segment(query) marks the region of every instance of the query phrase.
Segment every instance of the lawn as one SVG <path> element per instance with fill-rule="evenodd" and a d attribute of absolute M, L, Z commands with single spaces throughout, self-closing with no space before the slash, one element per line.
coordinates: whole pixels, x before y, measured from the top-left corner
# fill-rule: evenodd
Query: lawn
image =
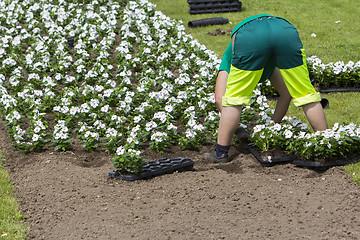
<path fill-rule="evenodd" d="M 3 157 L 0 151 L 0 239 L 23 239 L 24 234 L 27 229 L 20 221 L 23 220 L 23 216 L 19 212 L 19 206 L 16 200 L 13 195 L 13 188 L 12 184 L 9 179 L 9 175 L 2 165 L 4 161 Z"/>
<path fill-rule="evenodd" d="M 283 0 L 274 1 L 266 0 L 242 1 L 243 5 L 243 11 L 239 12 L 206 14 L 188 14 L 189 6 L 186 0 L 176 0 L 172 1 L 158 0 L 150 0 L 157 5 L 157 9 L 174 19 L 182 20 L 189 33 L 210 49 L 214 51 L 221 57 L 224 50 L 230 41 L 229 36 L 210 36 L 206 33 L 213 32 L 217 27 L 225 30 L 232 28 L 245 18 L 254 15 L 264 13 L 282 17 L 290 21 L 298 30 L 306 51 L 307 56 L 317 55 L 325 63 L 340 61 L 359 61 L 360 45 L 360 39 L 356 36 L 360 36 L 360 28 L 359 24 L 354 24 L 354 20 L 358 18 L 358 9 L 360 9 L 360 2 L 349 0 L 320 0 L 318 1 L 306 0 L 301 1 Z M 217 25 L 198 28 L 187 28 L 188 21 L 213 17 L 223 17 L 228 18 L 230 23 L 225 25 Z M 314 32 L 317 37 L 311 37 Z"/>

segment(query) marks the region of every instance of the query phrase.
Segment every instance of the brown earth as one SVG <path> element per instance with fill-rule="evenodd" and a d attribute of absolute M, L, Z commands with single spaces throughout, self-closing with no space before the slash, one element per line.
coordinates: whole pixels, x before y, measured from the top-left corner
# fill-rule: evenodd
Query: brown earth
<path fill-rule="evenodd" d="M 23 156 L 12 148 L 4 127 L 0 126 L 0 147 L 7 159 L 5 165 L 15 186 L 15 194 L 21 206 L 21 211 L 25 217 L 25 222 L 30 228 L 29 239 L 59 239 L 63 240 L 88 239 L 152 239 L 162 240 L 169 239 L 189 239 L 193 240 L 228 239 L 360 239 L 360 198 L 359 187 L 344 172 L 344 167 L 334 167 L 322 172 L 296 167 L 290 164 L 284 164 L 271 167 L 262 167 L 259 163 L 246 149 L 246 144 L 232 148 L 232 162 L 224 164 L 214 164 L 205 160 L 202 155 L 214 147 L 206 145 L 198 151 L 186 151 L 182 152 L 175 148 L 161 156 L 147 153 L 147 158 L 155 160 L 162 157 L 187 157 L 194 161 L 194 170 L 163 175 L 148 180 L 124 181 L 107 177 L 110 170 L 114 170 L 110 162 L 111 157 L 103 153 L 87 153 L 81 150 L 62 152 L 47 151 Z"/>

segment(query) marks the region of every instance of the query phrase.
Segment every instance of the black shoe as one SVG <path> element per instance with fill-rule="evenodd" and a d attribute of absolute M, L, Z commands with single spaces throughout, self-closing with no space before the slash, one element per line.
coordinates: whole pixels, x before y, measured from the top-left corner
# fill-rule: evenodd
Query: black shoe
<path fill-rule="evenodd" d="M 238 140 L 242 141 L 244 140 L 248 140 L 250 137 L 250 132 L 247 130 L 241 127 L 240 127 L 236 129 L 235 134 L 238 139 Z"/>
<path fill-rule="evenodd" d="M 214 151 L 210 153 L 205 153 L 204 156 L 205 157 L 211 160 L 215 163 L 225 163 L 229 162 L 228 155 L 228 154 L 224 153 L 226 154 L 221 154 L 220 158 L 219 156 L 218 158 L 215 151 Z"/>
<path fill-rule="evenodd" d="M 323 108 L 325 109 L 329 108 L 329 103 L 328 99 L 324 98 L 323 99 L 322 97 L 320 102 Z"/>

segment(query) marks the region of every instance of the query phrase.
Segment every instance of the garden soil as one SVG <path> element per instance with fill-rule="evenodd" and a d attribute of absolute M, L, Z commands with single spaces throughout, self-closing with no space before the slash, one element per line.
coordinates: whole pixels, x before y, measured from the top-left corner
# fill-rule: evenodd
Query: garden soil
<path fill-rule="evenodd" d="M 122 240 L 133 239 L 150 240 L 181 239 L 202 240 L 221 239 L 360 239 L 360 197 L 359 188 L 344 171 L 344 167 L 334 167 L 322 172 L 296 167 L 290 164 L 284 164 L 271 167 L 262 167 L 247 149 L 247 144 L 238 144 L 233 146 L 231 152 L 232 162 L 215 165 L 202 157 L 204 153 L 213 149 L 213 145 L 204 146 L 197 151 L 181 151 L 175 147 L 162 155 L 146 152 L 146 157 L 150 160 L 156 160 L 162 157 L 185 157 L 194 160 L 194 170 L 162 175 L 147 180 L 125 181 L 108 177 L 108 172 L 114 170 L 111 164 L 111 156 L 100 152 L 89 153 L 76 148 L 72 151 L 64 152 L 56 152 L 49 150 L 24 156 L 12 148 L 5 128 L 0 122 L 0 148 L 7 160 L 5 167 L 9 170 L 14 187 L 14 194 L 17 198 L 29 229 L 28 235 L 29 239 L 63 240 L 94 239 L 118 239 Z"/>

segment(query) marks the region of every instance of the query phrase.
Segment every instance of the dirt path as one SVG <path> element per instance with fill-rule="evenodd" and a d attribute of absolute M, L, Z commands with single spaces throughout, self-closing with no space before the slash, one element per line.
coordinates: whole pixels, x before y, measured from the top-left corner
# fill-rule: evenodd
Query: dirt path
<path fill-rule="evenodd" d="M 203 159 L 202 154 L 213 147 L 205 147 L 198 152 L 181 152 L 177 150 L 167 153 L 164 157 L 189 157 L 195 162 L 194 171 L 179 172 L 156 177 L 152 179 L 131 182 L 108 178 L 108 172 L 114 170 L 107 155 L 102 153 L 94 153 L 90 154 L 80 151 L 60 153 L 50 151 L 23 156 L 13 151 L 3 127 L 0 131 L 0 147 L 8 160 L 5 165 L 10 172 L 17 196 L 26 219 L 26 224 L 30 225 L 29 239 L 59 239 L 63 240 L 86 239 L 155 239 L 159 240 L 168 239 L 291 239 L 360 239 L 360 197 L 359 188 L 344 172 L 343 167 L 337 167 L 321 172 L 295 167 L 291 164 L 279 165 L 270 168 L 262 167 L 252 155 L 244 149 L 233 150 L 236 158 L 231 162 L 226 164 L 212 164 Z"/>

